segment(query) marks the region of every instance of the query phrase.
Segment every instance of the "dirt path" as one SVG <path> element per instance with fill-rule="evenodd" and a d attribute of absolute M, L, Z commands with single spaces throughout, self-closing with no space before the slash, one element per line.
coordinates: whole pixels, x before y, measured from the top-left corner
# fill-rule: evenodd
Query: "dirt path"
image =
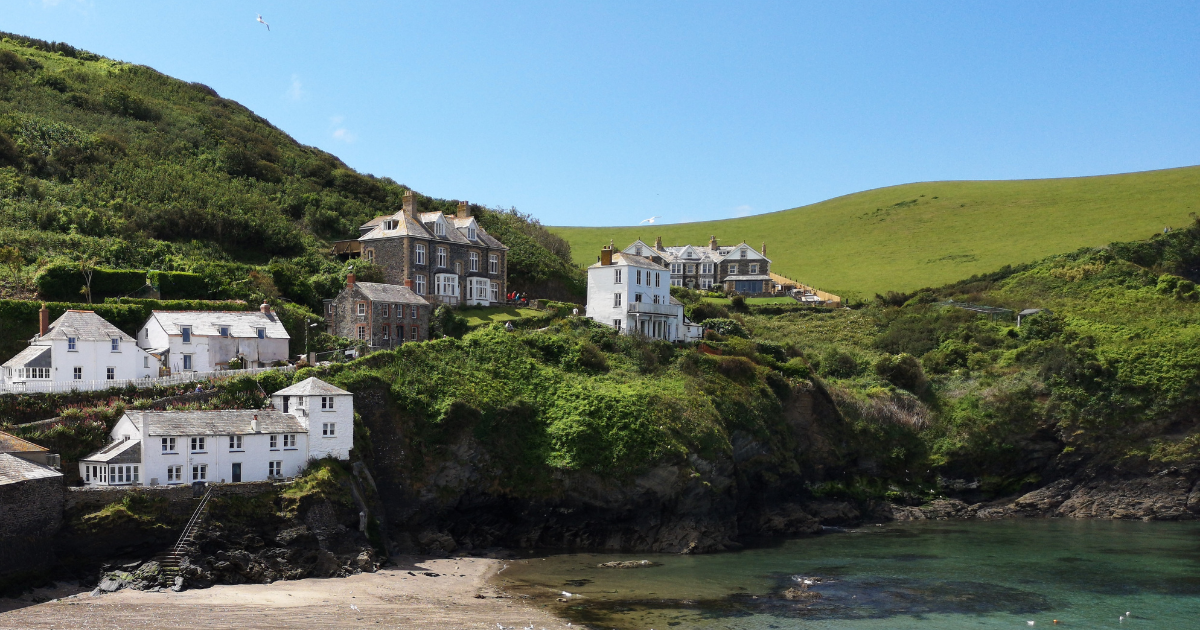
<path fill-rule="evenodd" d="M 378 628 L 481 629 L 496 630 L 498 623 L 506 627 L 566 630 L 568 624 L 516 596 L 509 597 L 488 583 L 503 561 L 479 558 L 424 559 L 401 558 L 380 572 L 341 579 L 310 579 L 278 582 L 268 585 L 222 585 L 177 593 L 156 593 L 125 590 L 93 597 L 86 592 L 67 597 L 65 593 L 37 593 L 42 597 L 64 597 L 56 601 L 37 604 L 15 600 L 0 600 L 0 628 L 122 629 L 179 628 L 217 629 L 222 628 Z"/>

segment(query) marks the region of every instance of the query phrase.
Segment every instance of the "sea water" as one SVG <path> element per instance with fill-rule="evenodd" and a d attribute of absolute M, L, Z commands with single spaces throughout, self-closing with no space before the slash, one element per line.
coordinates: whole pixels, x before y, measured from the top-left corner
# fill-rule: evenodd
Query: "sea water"
<path fill-rule="evenodd" d="M 577 625 L 624 630 L 686 628 L 752 630 L 769 629 L 951 629 L 1044 628 L 1200 629 L 1200 524 L 1057 519 L 991 521 L 938 521 L 869 526 L 767 544 L 735 552 L 700 555 L 635 554 L 562 554 L 512 561 L 500 575 L 505 586 L 517 593 L 547 603 Z M 659 566 L 628 569 L 597 568 L 600 562 L 649 560 Z"/>

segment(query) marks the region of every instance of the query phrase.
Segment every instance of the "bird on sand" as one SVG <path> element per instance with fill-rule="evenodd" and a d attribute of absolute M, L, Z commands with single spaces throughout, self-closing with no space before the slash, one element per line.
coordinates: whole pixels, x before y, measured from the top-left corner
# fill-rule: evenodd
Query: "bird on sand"
<path fill-rule="evenodd" d="M 642 220 L 639 224 L 653 224 L 658 219 L 662 217 L 658 216 L 654 216 L 647 219 Z"/>
<path fill-rule="evenodd" d="M 264 24 L 268 29 L 270 32 L 270 27 L 268 23 L 264 20 L 260 13 L 257 16 L 257 22 Z"/>

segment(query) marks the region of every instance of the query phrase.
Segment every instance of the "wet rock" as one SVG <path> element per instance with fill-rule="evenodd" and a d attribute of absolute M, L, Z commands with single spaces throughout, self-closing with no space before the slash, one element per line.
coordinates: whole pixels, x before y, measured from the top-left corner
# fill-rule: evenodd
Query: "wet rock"
<path fill-rule="evenodd" d="M 645 568 L 661 566 L 661 563 L 652 562 L 647 560 L 643 560 L 639 561 L 616 561 L 597 564 L 599 568 L 631 569 L 636 568 Z"/>
<path fill-rule="evenodd" d="M 792 600 L 812 600 L 819 599 L 822 597 L 821 593 L 803 588 L 792 587 L 785 590 L 782 594 L 785 599 Z"/>
<path fill-rule="evenodd" d="M 125 582 L 111 577 L 107 577 L 98 584 L 97 589 L 103 592 L 109 593 L 117 591 L 125 585 Z"/>
<path fill-rule="evenodd" d="M 311 573 L 316 577 L 333 577 L 338 574 L 341 568 L 341 564 L 333 553 L 327 550 L 320 550 L 317 554 L 317 561 Z"/>
<path fill-rule="evenodd" d="M 1057 508 L 1070 498 L 1074 484 L 1068 479 L 1062 479 L 1042 488 L 1028 493 L 1013 502 L 1012 507 L 1017 510 L 1042 514 Z"/>
<path fill-rule="evenodd" d="M 821 531 L 822 526 L 820 520 L 807 512 L 799 505 L 792 503 L 788 503 L 760 512 L 752 527 L 755 533 L 761 535 L 793 535 L 812 534 Z M 826 511 L 834 515 L 839 518 L 848 515 L 840 509 Z"/>

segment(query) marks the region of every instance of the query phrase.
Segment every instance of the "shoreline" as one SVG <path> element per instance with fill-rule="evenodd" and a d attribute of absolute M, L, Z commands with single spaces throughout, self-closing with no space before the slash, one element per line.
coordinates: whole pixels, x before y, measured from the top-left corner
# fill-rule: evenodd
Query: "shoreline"
<path fill-rule="evenodd" d="M 266 584 L 219 585 L 204 589 L 159 592 L 124 590 L 92 597 L 89 589 L 63 584 L 51 589 L 40 589 L 16 599 L 0 599 L 0 629 L 103 628 L 139 629 L 166 628 L 280 628 L 303 627 L 334 628 L 390 627 L 443 629 L 524 628 L 566 630 L 570 626 L 547 606 L 537 606 L 534 600 L 503 590 L 495 576 L 504 568 L 506 560 L 470 557 L 436 558 L 417 556 L 399 556 L 379 571 L 342 578 L 310 578 Z M 34 604 L 35 598 L 58 598 Z"/>

